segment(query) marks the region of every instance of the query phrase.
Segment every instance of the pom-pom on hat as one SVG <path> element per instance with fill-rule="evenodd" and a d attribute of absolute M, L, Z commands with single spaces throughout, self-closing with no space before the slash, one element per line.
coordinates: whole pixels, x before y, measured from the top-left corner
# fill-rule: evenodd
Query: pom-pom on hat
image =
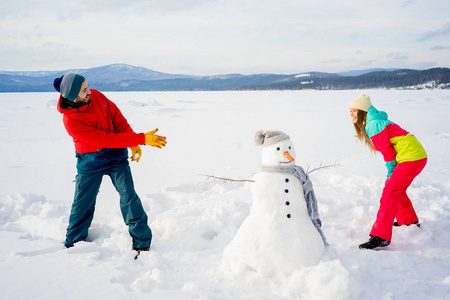
<path fill-rule="evenodd" d="M 357 98 L 350 103 L 350 108 L 358 109 L 367 112 L 372 105 L 370 98 L 368 95 L 363 94 L 363 95 L 358 96 Z"/>
<path fill-rule="evenodd" d="M 81 87 L 86 78 L 78 74 L 72 73 L 68 73 L 54 80 L 54 86 L 57 91 L 65 98 L 73 102 L 77 97 L 81 89 Z"/>
<path fill-rule="evenodd" d="M 259 146 L 261 145 L 265 147 L 268 146 L 272 145 L 284 140 L 290 139 L 289 135 L 288 135 L 281 131 L 264 131 L 260 130 L 255 133 L 254 140 L 255 145 Z"/>

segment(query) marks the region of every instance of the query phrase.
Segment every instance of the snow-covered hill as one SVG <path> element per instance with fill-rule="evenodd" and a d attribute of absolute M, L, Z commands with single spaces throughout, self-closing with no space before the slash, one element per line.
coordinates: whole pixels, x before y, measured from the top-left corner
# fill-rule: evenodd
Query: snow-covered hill
<path fill-rule="evenodd" d="M 247 75 L 233 73 L 208 76 L 198 76 L 162 73 L 145 68 L 122 64 L 111 65 L 87 69 L 74 69 L 55 72 L 40 71 L 32 72 L 6 72 L 0 71 L 0 92 L 54 92 L 53 79 L 69 72 L 79 73 L 89 80 L 91 87 L 104 91 L 216 91 L 239 90 L 299 90 L 303 89 L 318 90 L 344 90 L 374 88 L 380 89 L 384 88 L 395 89 L 446 89 L 450 84 L 450 68 L 435 68 L 421 71 L 408 69 L 392 71 L 380 69 L 376 72 L 371 72 L 356 76 L 342 76 L 337 74 L 320 72 L 303 72 L 295 74 L 268 74 L 264 73 Z M 435 81 L 434 85 L 428 84 Z"/>

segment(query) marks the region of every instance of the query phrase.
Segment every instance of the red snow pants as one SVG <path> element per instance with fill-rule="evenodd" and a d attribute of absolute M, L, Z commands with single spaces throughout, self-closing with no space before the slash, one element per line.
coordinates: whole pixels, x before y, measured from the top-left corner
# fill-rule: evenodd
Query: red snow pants
<path fill-rule="evenodd" d="M 377 214 L 377 218 L 371 230 L 370 235 L 379 237 L 388 241 L 391 241 L 392 235 L 392 231 L 394 219 L 397 219 L 398 225 L 408 225 L 418 221 L 418 218 L 410 200 L 406 193 L 406 191 L 416 176 L 420 174 L 427 162 L 427 158 L 416 161 L 399 163 L 395 168 L 390 178 L 386 183 L 380 201 L 380 207 Z"/>

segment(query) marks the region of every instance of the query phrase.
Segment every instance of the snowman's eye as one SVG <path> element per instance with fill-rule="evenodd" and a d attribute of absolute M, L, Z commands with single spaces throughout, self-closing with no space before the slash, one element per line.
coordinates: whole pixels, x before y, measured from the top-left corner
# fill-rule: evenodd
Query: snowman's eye
<path fill-rule="evenodd" d="M 291 149 L 291 146 L 289 146 L 289 149 Z"/>
<path fill-rule="evenodd" d="M 280 147 L 277 147 L 277 151 L 280 151 Z"/>

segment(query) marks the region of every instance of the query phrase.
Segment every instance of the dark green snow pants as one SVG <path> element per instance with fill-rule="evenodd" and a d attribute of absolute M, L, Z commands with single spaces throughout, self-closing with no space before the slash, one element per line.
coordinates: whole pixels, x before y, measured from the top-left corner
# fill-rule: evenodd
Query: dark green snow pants
<path fill-rule="evenodd" d="M 133 248 L 146 248 L 150 247 L 152 236 L 151 230 L 147 223 L 148 219 L 141 202 L 135 190 L 128 161 L 101 171 L 76 175 L 76 187 L 74 199 L 72 206 L 66 237 L 65 244 L 67 248 L 72 247 L 75 242 L 87 240 L 88 231 L 93 219 L 97 195 L 104 175 L 108 175 L 111 179 L 113 184 L 120 196 L 120 207 L 125 224 L 129 226 L 129 232 L 133 240 Z"/>

